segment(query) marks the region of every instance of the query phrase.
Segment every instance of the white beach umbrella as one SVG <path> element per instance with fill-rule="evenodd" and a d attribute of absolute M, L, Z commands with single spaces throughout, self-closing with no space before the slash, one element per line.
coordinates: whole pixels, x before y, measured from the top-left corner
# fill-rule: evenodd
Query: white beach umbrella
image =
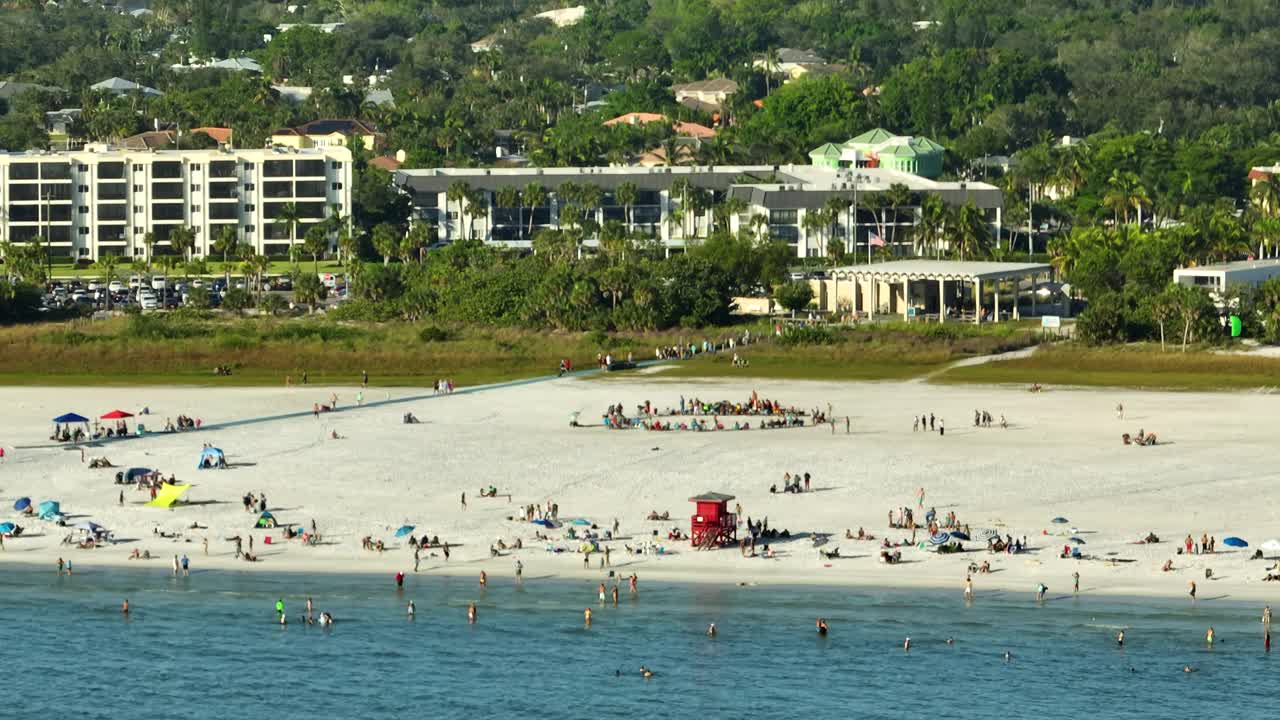
<path fill-rule="evenodd" d="M 1275 539 L 1271 539 L 1262 543 L 1258 548 L 1265 554 L 1273 555 L 1280 554 L 1280 540 Z"/>

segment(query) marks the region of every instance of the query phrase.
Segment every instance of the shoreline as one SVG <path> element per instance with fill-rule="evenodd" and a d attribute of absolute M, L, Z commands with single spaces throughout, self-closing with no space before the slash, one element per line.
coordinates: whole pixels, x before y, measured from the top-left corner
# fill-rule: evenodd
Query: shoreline
<path fill-rule="evenodd" d="M 909 594 L 917 593 L 943 597 L 950 595 L 962 602 L 963 588 L 943 587 L 926 581 L 895 585 L 850 578 L 835 582 L 821 581 L 805 575 L 787 575 L 741 582 L 720 578 L 697 579 L 689 577 L 694 571 L 656 571 L 628 566 L 627 570 L 638 573 L 642 595 L 647 584 L 656 583 L 692 588 L 708 588 L 773 591 L 799 590 L 817 588 L 828 591 L 853 590 L 874 593 Z M 1044 605 L 1075 600 L 1111 601 L 1136 607 L 1154 603 L 1166 608 L 1194 608 L 1207 603 L 1218 609 L 1236 607 L 1252 611 L 1269 601 L 1267 596 L 1213 595 L 1198 598 L 1195 602 L 1167 593 L 1139 593 L 1137 589 L 1122 586 L 1096 587 L 1083 586 L 1079 594 L 1072 594 L 1069 586 L 1050 587 Z M 326 570 L 294 566 L 268 572 L 237 567 L 209 566 L 201 564 L 191 575 L 197 578 L 211 573 L 243 580 L 252 579 L 270 583 L 277 577 L 291 582 L 300 576 L 315 578 L 386 578 L 387 585 L 370 586 L 390 590 L 394 569 L 379 570 L 348 568 Z M 514 575 L 496 574 L 478 565 L 472 572 L 459 568 L 434 567 L 415 574 L 406 570 L 405 579 L 452 580 L 477 576 L 480 569 L 486 570 L 491 588 L 514 584 Z M 582 583 L 589 590 L 600 582 L 625 584 L 628 573 L 619 573 L 615 579 L 580 571 L 548 574 L 529 573 L 527 564 L 524 585 L 546 582 L 569 584 Z M 156 564 L 127 566 L 119 562 L 110 562 L 85 570 L 82 564 L 75 565 L 75 577 L 124 577 L 121 570 L 138 570 L 163 581 L 173 578 L 167 567 Z M 1035 605 L 1033 588 L 1014 589 L 998 586 L 984 586 L 974 594 L 974 604 L 981 604 L 984 596 L 993 597 L 1004 603 L 1025 601 L 1028 606 Z M 50 572 L 49 565 L 23 561 L 0 565 L 22 574 L 37 575 Z M 323 594 L 322 588 L 306 590 L 308 594 Z"/>

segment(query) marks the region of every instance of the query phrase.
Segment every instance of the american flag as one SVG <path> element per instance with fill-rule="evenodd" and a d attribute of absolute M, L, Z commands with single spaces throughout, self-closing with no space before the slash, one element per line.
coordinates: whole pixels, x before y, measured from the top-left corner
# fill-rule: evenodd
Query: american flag
<path fill-rule="evenodd" d="M 882 247 L 886 245 L 885 241 L 876 233 L 873 231 L 869 233 L 868 240 L 869 244 L 873 246 Z"/>

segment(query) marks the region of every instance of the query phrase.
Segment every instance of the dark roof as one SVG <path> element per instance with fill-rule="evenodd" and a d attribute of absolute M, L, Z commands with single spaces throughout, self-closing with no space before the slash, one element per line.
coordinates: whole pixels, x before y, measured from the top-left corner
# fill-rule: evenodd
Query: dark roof
<path fill-rule="evenodd" d="M 295 129 L 301 134 L 308 135 L 328 135 L 334 133 L 340 133 L 345 135 L 368 134 L 376 134 L 375 130 L 364 122 L 356 119 L 320 119 L 305 124 Z"/>
<path fill-rule="evenodd" d="M 827 189 L 780 189 L 776 187 L 767 187 L 740 185 L 730 189 L 729 197 L 741 198 L 749 203 L 772 209 L 792 209 L 821 206 L 829 197 L 852 198 L 853 190 Z M 971 201 L 976 207 L 983 209 L 1003 207 L 1002 194 L 998 189 L 971 188 L 967 190 L 948 188 L 922 188 L 912 192 L 939 196 L 948 205 L 959 206 Z"/>
<path fill-rule="evenodd" d="M 0 99 L 12 99 L 18 96 L 31 91 L 65 92 L 63 89 L 55 86 L 47 86 L 31 83 L 8 81 L 0 81 Z"/>
<path fill-rule="evenodd" d="M 475 174 L 443 173 L 430 174 L 430 171 L 398 171 L 395 176 L 395 184 L 403 189 L 416 193 L 444 193 L 452 182 L 465 182 L 473 189 L 493 192 L 505 187 L 522 187 L 534 181 L 553 192 L 566 182 L 593 184 L 608 192 L 623 183 L 632 183 L 641 191 L 659 191 L 669 189 L 675 181 L 682 178 L 688 179 L 694 186 L 709 190 L 726 191 L 745 173 L 743 168 L 732 168 L 725 171 L 710 170 L 693 173 L 683 172 L 663 172 L 669 168 L 657 167 L 648 169 L 630 168 L 624 173 L 595 173 L 547 168 L 536 174 L 527 172 L 516 175 L 502 173 L 490 174 L 480 171 Z M 778 171 L 779 181 L 799 182 Z M 761 182 L 771 173 L 766 169 L 759 172 Z"/>
<path fill-rule="evenodd" d="M 692 502 L 726 502 L 735 499 L 735 496 L 709 491 L 699 495 L 688 499 Z"/>

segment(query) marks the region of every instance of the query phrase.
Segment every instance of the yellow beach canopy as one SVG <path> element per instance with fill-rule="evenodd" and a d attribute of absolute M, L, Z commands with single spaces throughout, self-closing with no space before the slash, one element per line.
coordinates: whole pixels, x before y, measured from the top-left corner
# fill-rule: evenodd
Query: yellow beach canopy
<path fill-rule="evenodd" d="M 165 508 L 169 508 L 190 489 L 191 484 L 177 484 L 163 483 L 160 488 L 155 499 L 147 503 L 148 506 Z"/>

